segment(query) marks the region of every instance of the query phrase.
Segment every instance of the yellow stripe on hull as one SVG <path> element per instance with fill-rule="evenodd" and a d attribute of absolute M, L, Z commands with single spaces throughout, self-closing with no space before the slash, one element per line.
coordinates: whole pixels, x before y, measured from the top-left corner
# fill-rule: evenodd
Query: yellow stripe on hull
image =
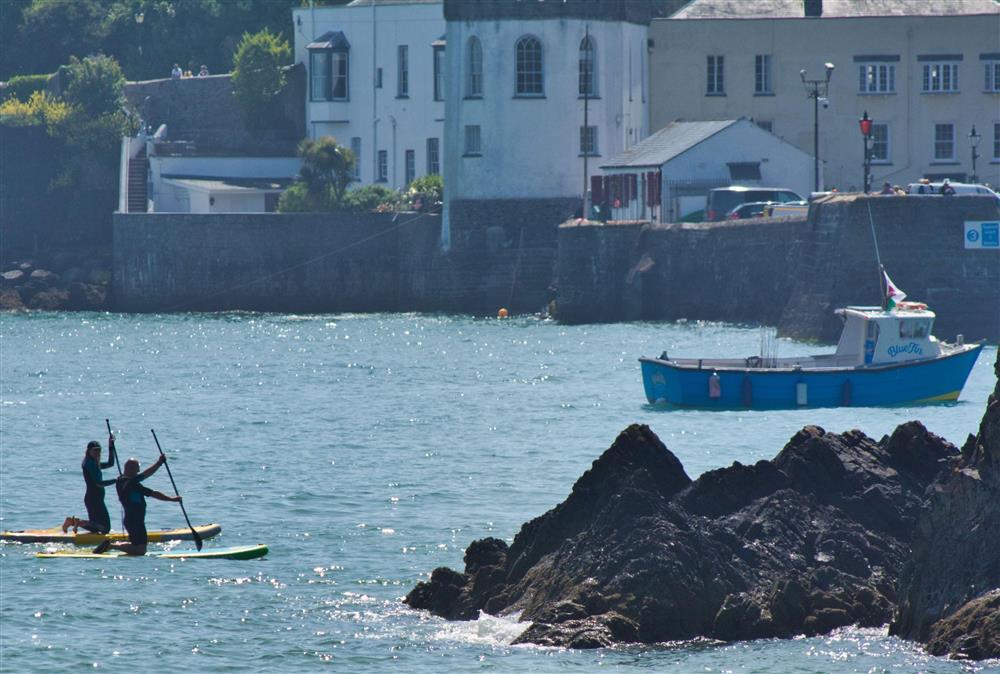
<path fill-rule="evenodd" d="M 961 391 L 957 390 L 952 392 L 928 398 L 912 401 L 916 404 L 933 402 L 954 401 L 958 399 Z"/>

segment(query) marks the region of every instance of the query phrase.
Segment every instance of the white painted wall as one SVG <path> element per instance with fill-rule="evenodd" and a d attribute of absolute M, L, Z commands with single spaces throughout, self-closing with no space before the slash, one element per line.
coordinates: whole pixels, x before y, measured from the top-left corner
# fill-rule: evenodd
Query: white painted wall
<path fill-rule="evenodd" d="M 405 151 L 415 151 L 416 178 L 427 174 L 427 138 L 438 138 L 442 164 L 444 160 L 444 102 L 433 100 L 433 51 L 431 43 L 442 37 L 446 31 L 442 3 L 412 4 L 375 4 L 361 7 L 317 7 L 292 10 L 295 60 L 304 64 L 307 72 L 306 105 L 307 134 L 312 139 L 333 135 L 342 146 L 350 147 L 352 137 L 361 137 L 360 184 L 370 184 L 376 180 L 376 157 L 379 150 L 387 151 L 388 186 L 397 189 L 405 187 Z M 306 45 L 329 31 L 342 31 L 350 45 L 349 76 L 349 100 L 342 102 L 311 102 L 308 88 L 310 60 Z M 397 48 L 400 44 L 409 46 L 409 98 L 397 98 Z M 382 68 L 382 88 L 375 88 L 376 68 Z"/>
<path fill-rule="evenodd" d="M 579 153 L 584 104 L 578 93 L 578 48 L 587 28 L 596 44 L 598 98 L 589 100 L 588 125 L 598 127 L 598 154 L 588 159 L 590 175 L 596 173 L 600 162 L 618 154 L 648 135 L 644 85 L 647 27 L 622 22 L 563 19 L 449 22 L 447 62 L 449 75 L 445 132 L 445 185 L 450 199 L 580 197 L 583 189 L 583 159 Z M 544 98 L 515 98 L 516 41 L 528 33 L 540 39 L 544 47 Z M 477 35 L 483 46 L 484 98 L 464 99 L 467 41 Z M 482 157 L 464 157 L 465 125 L 480 125 L 482 137 Z"/>
<path fill-rule="evenodd" d="M 191 202 L 186 189 L 164 182 L 163 176 L 181 176 L 210 178 L 295 178 L 301 167 L 301 160 L 294 157 L 182 157 L 153 155 L 149 157 L 150 212 L 211 212 L 207 210 L 191 210 L 201 206 Z M 264 205 L 261 199 L 260 208 L 237 212 L 264 212 Z M 208 209 L 207 197 L 203 208 Z"/>

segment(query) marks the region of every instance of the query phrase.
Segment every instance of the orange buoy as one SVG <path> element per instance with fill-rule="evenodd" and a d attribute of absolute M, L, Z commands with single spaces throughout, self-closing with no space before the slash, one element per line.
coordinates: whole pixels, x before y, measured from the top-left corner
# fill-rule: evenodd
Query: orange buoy
<path fill-rule="evenodd" d="M 500 308 L 497 314 L 498 318 L 507 318 L 509 314 L 508 315 L 508 310 L 505 308 Z"/>

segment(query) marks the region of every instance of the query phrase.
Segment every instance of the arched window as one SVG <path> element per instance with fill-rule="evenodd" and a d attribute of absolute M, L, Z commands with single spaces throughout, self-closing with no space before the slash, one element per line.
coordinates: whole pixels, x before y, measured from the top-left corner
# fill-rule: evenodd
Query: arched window
<path fill-rule="evenodd" d="M 588 35 L 581 41 L 579 51 L 579 95 L 584 96 L 593 97 L 597 95 L 597 79 L 596 64 L 595 43 L 593 37 Z"/>
<path fill-rule="evenodd" d="M 467 60 L 466 97 L 473 98 L 481 98 L 483 95 L 483 60 L 482 47 L 478 38 L 474 36 L 469 38 L 467 48 Z"/>
<path fill-rule="evenodd" d="M 523 96 L 542 96 L 544 92 L 543 69 L 543 55 L 541 42 L 533 36 L 524 36 L 516 42 L 516 94 Z"/>

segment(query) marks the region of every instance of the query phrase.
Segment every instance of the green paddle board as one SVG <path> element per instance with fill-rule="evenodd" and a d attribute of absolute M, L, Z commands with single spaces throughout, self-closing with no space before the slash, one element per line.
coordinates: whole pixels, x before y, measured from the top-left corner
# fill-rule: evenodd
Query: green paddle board
<path fill-rule="evenodd" d="M 258 558 L 262 557 L 268 553 L 268 547 L 262 544 L 257 545 L 198 550 L 187 550 L 149 553 L 145 556 L 165 559 L 226 559 L 245 560 Z M 36 557 L 48 559 L 61 559 L 65 558 L 80 559 L 112 559 L 124 557 L 136 557 L 127 555 L 120 551 L 112 550 L 105 553 L 97 554 L 90 552 L 80 552 L 69 550 L 56 550 L 36 553 Z"/>

